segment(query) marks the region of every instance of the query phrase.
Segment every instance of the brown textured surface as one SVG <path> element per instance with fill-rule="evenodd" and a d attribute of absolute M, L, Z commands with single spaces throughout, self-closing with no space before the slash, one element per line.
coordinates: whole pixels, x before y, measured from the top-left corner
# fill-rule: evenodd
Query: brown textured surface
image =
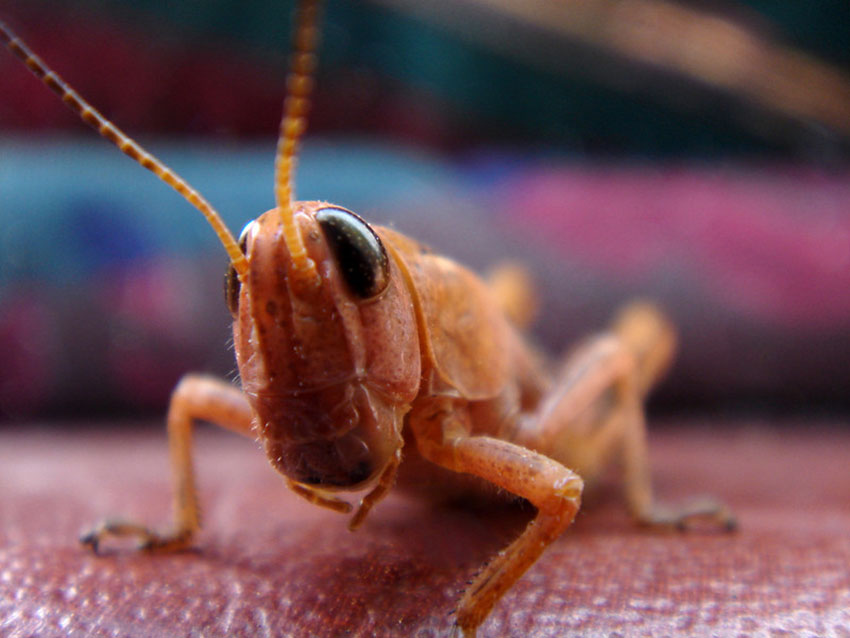
<path fill-rule="evenodd" d="M 169 497 L 164 433 L 148 429 L 125 435 L 110 432 L 60 433 L 32 430 L 0 433 L 0 636 L 207 636 L 442 636 L 450 625 L 449 614 L 465 582 L 486 557 L 510 539 L 529 515 L 520 508 L 440 508 L 397 493 L 377 508 L 358 533 L 348 533 L 342 516 L 310 506 L 290 494 L 251 443 L 225 434 L 200 432 L 198 462 L 206 523 L 196 551 L 172 556 L 149 556 L 123 552 L 95 558 L 74 542 L 82 528 L 106 514 L 123 514 L 154 522 L 166 520 Z M 482 637 L 605 636 L 850 636 L 850 434 L 836 429 L 773 429 L 764 424 L 722 429 L 705 422 L 701 428 L 654 431 L 651 441 L 658 492 L 672 500 L 695 493 L 721 494 L 739 513 L 742 528 L 736 535 L 655 533 L 634 528 L 627 520 L 616 491 L 603 485 L 570 529 L 504 599 L 480 631 Z"/>

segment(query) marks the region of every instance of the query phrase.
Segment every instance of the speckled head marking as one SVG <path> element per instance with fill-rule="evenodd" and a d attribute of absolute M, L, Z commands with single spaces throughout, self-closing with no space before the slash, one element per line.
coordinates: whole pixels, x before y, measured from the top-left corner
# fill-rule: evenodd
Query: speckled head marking
<path fill-rule="evenodd" d="M 212 227 L 227 252 L 233 266 L 240 279 L 244 279 L 248 270 L 248 264 L 236 241 L 216 211 L 201 195 L 176 173 L 148 152 L 105 117 L 84 99 L 36 55 L 27 46 L 10 28 L 0 21 L 0 40 L 17 57 L 51 90 L 58 95 L 63 102 L 85 122 L 94 128 L 102 136 L 143 167 L 152 172 L 161 180 L 170 186 L 202 213 Z"/>

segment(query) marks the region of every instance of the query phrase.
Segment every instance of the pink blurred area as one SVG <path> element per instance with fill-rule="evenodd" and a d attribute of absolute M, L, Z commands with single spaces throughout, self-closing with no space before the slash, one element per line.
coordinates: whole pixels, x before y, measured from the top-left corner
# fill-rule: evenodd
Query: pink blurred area
<path fill-rule="evenodd" d="M 504 212 L 522 232 L 607 276 L 627 283 L 641 282 L 661 271 L 677 270 L 713 305 L 769 325 L 810 330 L 850 327 L 850 176 L 844 170 L 831 175 L 801 168 L 784 169 L 664 167 L 646 165 L 635 167 L 546 169 L 510 180 L 502 186 Z"/>

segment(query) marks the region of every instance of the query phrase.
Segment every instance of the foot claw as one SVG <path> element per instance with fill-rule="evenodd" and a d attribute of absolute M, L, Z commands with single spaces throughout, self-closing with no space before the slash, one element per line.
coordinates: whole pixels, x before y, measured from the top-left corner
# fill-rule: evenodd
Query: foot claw
<path fill-rule="evenodd" d="M 675 528 L 680 531 L 686 531 L 691 528 L 693 523 L 701 521 L 712 523 L 724 532 L 730 532 L 737 529 L 737 521 L 727 506 L 711 500 L 703 500 L 681 508 L 671 508 L 663 506 L 656 506 L 649 512 L 639 516 L 640 523 L 651 526 Z"/>
<path fill-rule="evenodd" d="M 449 638 L 475 638 L 476 633 L 473 629 L 470 633 L 463 629 L 458 625 L 454 624 L 451 629 L 449 633 Z"/>
<path fill-rule="evenodd" d="M 82 545 L 86 546 L 95 554 L 99 554 L 99 537 L 95 530 L 87 533 L 80 536 L 79 541 Z"/>
<path fill-rule="evenodd" d="M 80 537 L 81 544 L 90 548 L 93 553 L 99 554 L 102 541 L 110 538 L 119 539 L 133 537 L 137 539 L 136 551 L 153 552 L 165 552 L 178 551 L 187 547 L 191 541 L 192 533 L 185 531 L 162 535 L 157 533 L 142 525 L 120 521 L 106 521 L 91 531 L 84 534 Z"/>

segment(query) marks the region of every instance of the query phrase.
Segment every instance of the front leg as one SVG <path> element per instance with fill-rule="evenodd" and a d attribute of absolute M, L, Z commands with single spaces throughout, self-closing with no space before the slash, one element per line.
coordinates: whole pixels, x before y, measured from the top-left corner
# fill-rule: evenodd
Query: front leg
<path fill-rule="evenodd" d="M 134 537 L 138 539 L 140 548 L 153 551 L 176 551 L 188 547 L 200 526 L 199 506 L 192 459 L 192 436 L 193 424 L 196 419 L 207 421 L 246 436 L 253 436 L 252 425 L 252 414 L 249 402 L 240 390 L 218 379 L 195 375 L 190 375 L 183 378 L 172 394 L 167 421 L 174 491 L 174 521 L 172 529 L 165 533 L 157 532 L 144 525 L 125 521 L 105 521 L 80 538 L 82 543 L 89 546 L 96 552 L 101 542 L 109 537 Z"/>
<path fill-rule="evenodd" d="M 429 461 L 451 470 L 478 476 L 529 501 L 538 508 L 538 514 L 516 540 L 498 554 L 476 577 L 465 591 L 459 603 L 453 636 L 462 631 L 464 638 L 473 638 L 477 629 L 497 602 L 531 565 L 535 563 L 547 546 L 571 524 L 579 508 L 583 482 L 579 476 L 559 463 L 543 455 L 515 444 L 490 437 L 469 435 L 464 407 L 446 405 L 428 415 L 412 415 L 410 420 L 420 453 Z"/>

